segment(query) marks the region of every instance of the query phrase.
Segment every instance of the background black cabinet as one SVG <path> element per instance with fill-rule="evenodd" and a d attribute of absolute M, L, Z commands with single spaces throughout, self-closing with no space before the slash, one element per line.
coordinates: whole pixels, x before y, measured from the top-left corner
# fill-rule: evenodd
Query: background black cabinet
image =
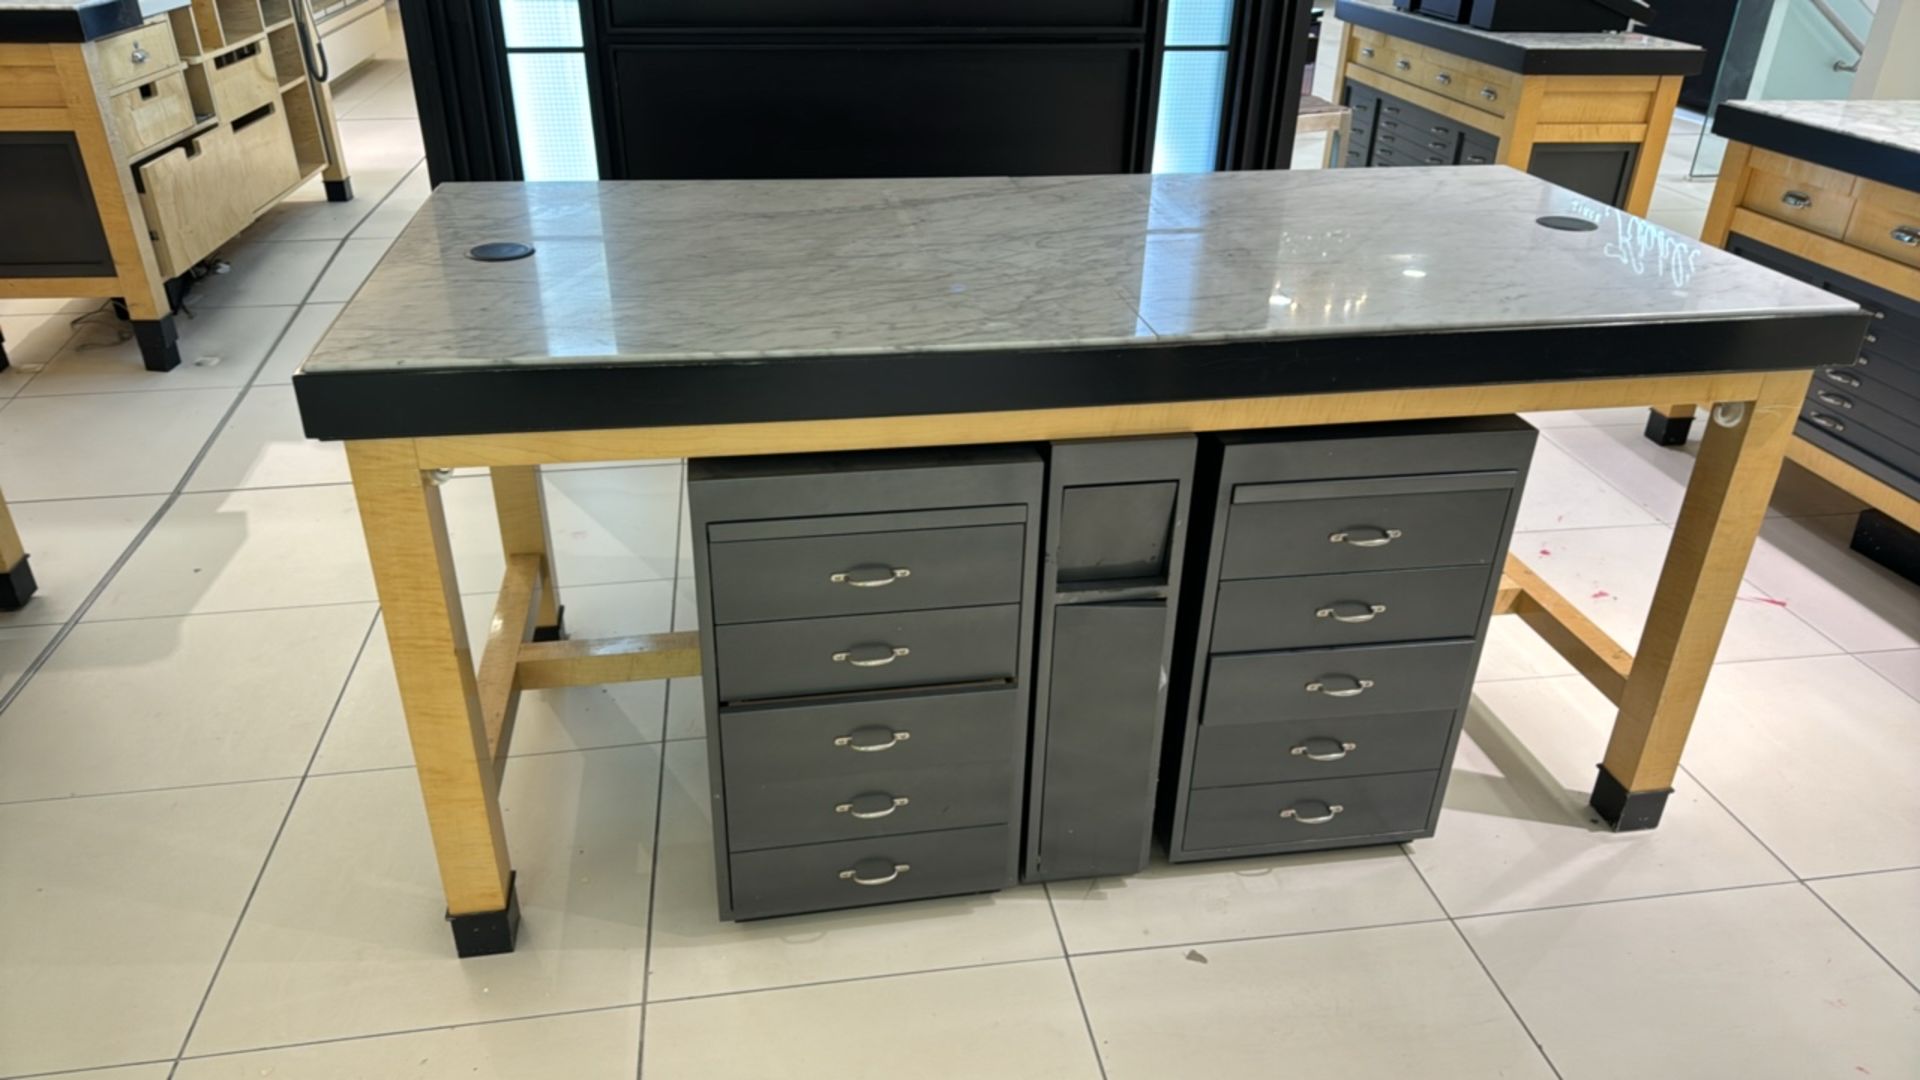
<path fill-rule="evenodd" d="M 623 177 L 659 179 L 1066 174 L 1132 171 L 1137 165 L 1140 108 L 1144 108 L 1145 57 L 1138 45 L 942 45 L 891 42 L 862 44 L 702 45 L 619 47 L 612 51 L 612 81 L 618 92 L 617 171 Z"/>
<path fill-rule="evenodd" d="M 1186 138 L 1173 168 L 1286 168 L 1290 160 L 1312 18 L 1309 0 L 1233 0 L 1198 38 L 1191 18 L 1169 35 L 1170 0 L 578 0 L 533 14 L 503 10 L 501 0 L 400 0 L 431 181 L 582 179 L 704 179 L 959 175 L 1044 175 L 1143 172 L 1153 169 L 1164 58 L 1170 56 L 1170 107 L 1191 107 L 1196 95 L 1210 111 L 1180 128 Z"/>

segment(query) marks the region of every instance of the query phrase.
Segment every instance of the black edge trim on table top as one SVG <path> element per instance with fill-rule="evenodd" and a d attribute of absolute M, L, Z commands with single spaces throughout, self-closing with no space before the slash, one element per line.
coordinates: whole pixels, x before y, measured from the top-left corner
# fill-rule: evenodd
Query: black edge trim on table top
<path fill-rule="evenodd" d="M 28 44 L 85 42 L 140 26 L 144 21 L 138 0 L 112 0 L 86 7 L 58 9 L 13 9 L 0 11 L 0 41 Z"/>
<path fill-rule="evenodd" d="M 1863 339 L 1869 318 L 1864 312 L 1815 316 L 1199 343 L 1181 342 L 1055 350 L 1000 350 L 721 361 L 498 366 L 298 374 L 294 386 L 308 437 L 331 440 L 439 436 L 948 414 L 1624 377 L 1799 369 L 1852 361 Z M 1543 358 L 1551 358 L 1552 374 L 1543 378 Z"/>
<path fill-rule="evenodd" d="M 1705 50 L 1586 49 L 1526 47 L 1428 17 L 1339 0 L 1335 9 L 1338 19 L 1521 74 L 1555 75 L 1696 75 L 1705 65 Z"/>
<path fill-rule="evenodd" d="M 1724 103 L 1716 112 L 1711 129 L 1716 135 L 1912 191 L 1920 191 L 1920 154 L 1827 128 L 1817 127 L 1738 107 L 1737 103 Z"/>

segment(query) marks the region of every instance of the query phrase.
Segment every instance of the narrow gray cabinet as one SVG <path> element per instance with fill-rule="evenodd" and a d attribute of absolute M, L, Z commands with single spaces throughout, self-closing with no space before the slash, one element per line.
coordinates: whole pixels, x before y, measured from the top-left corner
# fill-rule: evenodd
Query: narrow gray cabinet
<path fill-rule="evenodd" d="M 1034 881 L 1132 874 L 1147 865 L 1151 842 L 1172 641 L 1185 545 L 1196 441 L 1192 436 L 1054 443 L 1050 448 L 1039 609 L 1039 659 L 1036 671 L 1025 880 Z"/>
<path fill-rule="evenodd" d="M 689 464 L 689 503 L 694 539 L 720 916 L 745 919 L 998 889 L 1018 880 L 1044 463 L 1031 448 L 961 448 L 925 451 L 698 460 Z"/>
<path fill-rule="evenodd" d="M 1513 417 L 1223 434 L 1200 443 L 1178 642 L 1184 664 L 1175 670 L 1160 824 L 1169 857 L 1176 862 L 1409 840 L 1433 833 L 1535 439 L 1534 429 Z"/>

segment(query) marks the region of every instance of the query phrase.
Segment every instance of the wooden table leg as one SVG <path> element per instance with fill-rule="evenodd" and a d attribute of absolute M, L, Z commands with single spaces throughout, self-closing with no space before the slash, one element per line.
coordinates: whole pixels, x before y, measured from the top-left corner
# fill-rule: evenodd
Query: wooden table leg
<path fill-rule="evenodd" d="M 479 704 L 473 658 L 464 623 L 437 482 L 421 470 L 411 440 L 370 440 L 347 443 L 349 462 L 446 899 L 457 951 L 463 957 L 512 951 L 519 915 L 485 724 Z"/>
<path fill-rule="evenodd" d="M 1657 825 L 1786 451 L 1809 380 L 1806 371 L 1767 375 L 1756 401 L 1722 407 L 1711 414 L 1621 702 L 1591 803 L 1617 831 L 1653 828 Z"/>
<path fill-rule="evenodd" d="M 0 610 L 19 610 L 33 594 L 37 586 L 29 565 L 28 556 L 17 532 L 4 498 L 4 494 L 0 492 Z"/>
<path fill-rule="evenodd" d="M 495 466 L 490 471 L 504 553 L 508 556 L 535 555 L 540 559 L 541 583 L 539 605 L 532 641 L 558 641 L 565 637 L 564 608 L 559 599 L 559 586 L 555 575 L 543 488 L 538 466 Z"/>

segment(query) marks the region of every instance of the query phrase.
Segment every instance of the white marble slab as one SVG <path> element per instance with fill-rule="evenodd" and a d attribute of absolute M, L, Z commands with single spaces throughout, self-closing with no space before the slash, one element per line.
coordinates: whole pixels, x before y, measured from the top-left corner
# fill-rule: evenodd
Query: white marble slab
<path fill-rule="evenodd" d="M 1636 32 L 1588 32 L 1488 31 L 1469 26 L 1397 11 L 1390 0 L 1345 0 L 1346 3 L 1412 19 L 1424 19 L 1460 33 L 1523 49 L 1636 51 L 1653 52 L 1702 52 L 1700 46 Z"/>
<path fill-rule="evenodd" d="M 1741 110 L 1882 145 L 1909 153 L 1920 154 L 1920 100 L 1837 100 L 1781 101 L 1740 100 L 1724 103 L 1720 108 Z"/>
<path fill-rule="evenodd" d="M 1854 311 L 1853 304 L 1515 170 L 1466 167 L 1023 179 L 445 184 L 436 191 L 343 312 L 303 370 L 309 374 L 404 368 L 717 360 L 988 349 L 1045 349 L 1187 340 L 1250 340 L 1694 320 Z M 529 241 L 538 253 L 518 262 L 480 263 L 464 254 L 485 241 Z M 1598 223 L 1592 232 L 1560 232 L 1535 223 L 1541 215 L 1571 215 Z"/>

